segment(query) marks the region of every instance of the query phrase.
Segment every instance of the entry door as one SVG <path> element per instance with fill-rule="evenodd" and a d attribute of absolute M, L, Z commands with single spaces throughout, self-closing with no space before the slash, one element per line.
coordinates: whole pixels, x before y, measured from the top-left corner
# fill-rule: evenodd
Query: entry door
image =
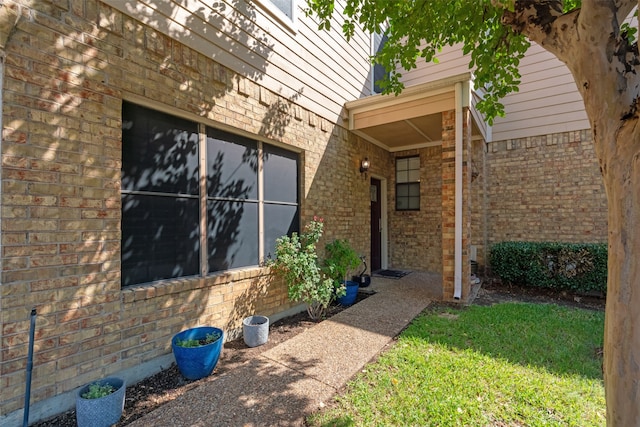
<path fill-rule="evenodd" d="M 375 178 L 371 178 L 370 185 L 371 209 L 371 217 L 370 221 L 371 227 L 371 263 L 370 268 L 372 273 L 373 272 L 381 269 L 382 250 L 382 219 L 381 196 L 381 181 Z"/>

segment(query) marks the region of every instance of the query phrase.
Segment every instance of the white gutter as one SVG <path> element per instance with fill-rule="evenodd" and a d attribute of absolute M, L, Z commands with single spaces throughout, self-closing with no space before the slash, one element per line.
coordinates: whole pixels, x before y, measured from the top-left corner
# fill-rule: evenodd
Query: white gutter
<path fill-rule="evenodd" d="M 455 83 L 455 214 L 454 255 L 454 299 L 461 300 L 462 292 L 462 254 L 463 208 L 463 123 L 463 86 L 461 82 Z"/>

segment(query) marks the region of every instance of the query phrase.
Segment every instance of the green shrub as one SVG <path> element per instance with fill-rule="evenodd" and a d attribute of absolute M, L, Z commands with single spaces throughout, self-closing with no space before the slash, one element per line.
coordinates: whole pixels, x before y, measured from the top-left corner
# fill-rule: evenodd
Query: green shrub
<path fill-rule="evenodd" d="M 490 252 L 490 264 L 492 272 L 506 283 L 532 287 L 550 288 L 580 292 L 606 292 L 607 270 L 607 244 L 577 244 L 550 242 L 502 242 L 492 246 Z"/>
<path fill-rule="evenodd" d="M 325 312 L 336 292 L 333 279 L 327 277 L 322 270 L 320 262 L 318 258 L 316 246 L 322 235 L 324 224 L 321 218 L 314 217 L 305 227 L 301 234 L 295 232 L 290 236 L 285 235 L 276 240 L 275 259 L 268 261 L 267 265 L 271 267 L 273 271 L 284 279 L 288 287 L 288 296 L 293 301 L 301 301 L 307 304 L 307 311 L 311 319 L 318 320 L 324 316 Z M 344 286 L 338 290 L 338 296 L 345 294 Z"/>

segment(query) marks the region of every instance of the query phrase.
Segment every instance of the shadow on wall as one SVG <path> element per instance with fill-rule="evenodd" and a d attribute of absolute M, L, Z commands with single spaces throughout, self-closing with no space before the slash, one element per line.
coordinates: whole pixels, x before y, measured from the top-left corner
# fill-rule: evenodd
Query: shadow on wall
<path fill-rule="evenodd" d="M 251 3 L 243 0 L 217 1 L 203 1 L 201 7 L 192 11 L 194 0 L 174 0 L 170 2 L 163 0 L 147 0 L 148 7 L 142 8 L 138 0 L 126 0 L 123 4 L 124 10 L 134 10 L 142 22 L 188 46 L 199 46 L 203 41 L 212 42 L 221 48 L 218 54 L 225 57 L 219 58 L 214 55 L 211 59 L 224 63 L 229 57 L 244 58 L 237 74 L 258 80 L 265 74 L 269 64 L 268 59 L 273 51 L 273 43 L 266 32 L 255 24 L 256 18 L 255 6 Z M 185 23 L 183 27 L 176 23 Z M 219 29 L 225 29 L 223 34 Z M 155 11 L 162 11 L 161 15 Z"/>
<path fill-rule="evenodd" d="M 20 384 L 28 347 L 19 337 L 27 334 L 29 319 L 10 316 L 5 308 L 17 309 L 17 297 L 26 310 L 37 307 L 39 318 L 33 376 L 43 379 L 33 392 L 40 399 L 66 392 L 113 369 L 125 367 L 158 351 L 159 343 L 142 342 L 146 335 L 135 331 L 133 319 L 140 319 L 144 314 L 121 311 L 120 254 L 128 250 L 129 241 L 120 245 L 120 208 L 138 210 L 141 205 L 120 203 L 121 113 L 116 99 L 124 90 L 162 101 L 167 97 L 184 109 L 205 117 L 214 110 L 215 100 L 233 89 L 233 73 L 186 46 L 203 44 L 203 37 L 224 43 L 224 54 L 248 58 L 239 74 L 259 80 L 267 69 L 272 46 L 267 34 L 253 24 L 255 13 L 251 3 L 235 0 L 232 5 L 211 2 L 192 13 L 187 11 L 190 0 L 163 1 L 149 0 L 146 4 L 164 11 L 164 20 L 136 1 L 117 2 L 121 8 L 150 11 L 143 21 L 151 27 L 165 31 L 186 45 L 179 44 L 98 1 L 97 11 L 85 10 L 82 1 L 72 8 L 66 2 L 34 3 L 33 9 L 24 8 L 5 45 L 7 55 L 23 59 L 6 64 L 7 86 L 3 94 L 6 121 L 2 156 L 22 161 L 3 164 L 3 188 L 8 199 L 17 194 L 44 201 L 40 206 L 27 207 L 19 231 L 31 230 L 31 240 L 19 243 L 23 248 L 30 244 L 28 265 L 13 264 L 3 272 L 3 285 L 15 286 L 16 296 L 0 299 L 3 331 L 12 331 L 6 338 L 17 343 L 2 359 L 1 369 Z M 162 178 L 167 184 L 177 180 L 193 181 L 188 164 L 194 152 L 188 136 L 167 135 L 164 155 L 155 160 L 169 174 Z M 130 71 L 122 79 L 124 65 L 148 72 L 154 78 L 164 78 L 176 87 L 169 94 L 145 90 L 145 78 Z M 220 211 L 222 235 L 230 241 L 236 240 L 238 207 L 231 205 Z M 22 393 L 17 387 L 2 396 L 2 415 L 22 408 Z M 153 321 L 176 314 L 177 298 L 164 296 L 165 306 L 144 317 Z M 220 184 L 222 193 L 240 197 L 251 189 L 247 183 L 237 180 Z M 104 348 L 91 366 L 78 375 L 77 366 L 87 361 L 80 348 Z M 189 300 L 183 306 L 197 307 L 183 318 L 185 326 L 203 316 L 205 305 Z M 47 245 L 71 252 L 52 256 L 38 252 Z M 104 345 L 126 335 L 137 337 L 125 341 L 127 348 Z M 18 219 L 4 217 L 3 230 L 15 230 Z M 65 235 L 64 245 L 58 240 L 37 240 L 52 237 L 51 229 Z M 29 43 L 40 35 L 52 38 L 46 42 L 46 55 L 40 43 Z M 33 180 L 21 190 L 10 190 L 11 184 Z M 209 73 L 207 85 L 197 80 L 203 75 L 192 70 Z M 17 250 L 19 244 L 6 244 L 5 251 Z M 191 31 L 178 30 L 177 22 L 183 23 Z M 61 380 L 56 380 L 50 373 L 62 371 Z M 217 29 L 223 27 L 229 36 L 222 37 Z M 34 67 L 30 70 L 21 68 L 26 62 Z M 48 70 L 46 78 L 35 69 Z M 194 246 L 185 246 L 186 252 L 194 252 Z M 233 254 L 223 254 L 222 258 L 233 259 Z M 188 173 L 178 178 L 180 168 Z M 78 324 L 83 326 L 82 334 L 77 333 Z M 78 30 L 68 25 L 76 21 Z M 30 285 L 39 289 L 30 293 Z"/>
<path fill-rule="evenodd" d="M 286 296 L 287 295 L 286 286 L 282 280 L 272 280 L 270 276 L 261 276 L 253 279 L 249 282 L 237 286 L 243 286 L 242 293 L 234 292 L 234 302 L 233 307 L 227 317 L 227 322 L 224 327 L 228 340 L 233 340 L 242 336 L 242 322 L 244 318 L 255 315 L 260 315 L 269 317 L 295 305 L 289 302 Z"/>

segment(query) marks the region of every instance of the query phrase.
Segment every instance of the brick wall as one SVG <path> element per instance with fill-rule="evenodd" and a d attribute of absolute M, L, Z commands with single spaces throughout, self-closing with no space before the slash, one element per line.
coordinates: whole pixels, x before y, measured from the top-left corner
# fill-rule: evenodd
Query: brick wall
<path fill-rule="evenodd" d="M 2 333 L 0 355 L 0 417 L 22 409 L 30 310 L 38 308 L 32 400 L 35 404 L 53 396 L 71 396 L 72 390 L 93 379 L 139 366 L 169 353 L 170 337 L 183 328 L 208 323 L 234 332 L 244 316 L 255 313 L 270 315 L 291 307 L 284 284 L 268 277 L 262 268 L 250 268 L 202 278 L 170 280 L 120 290 L 120 226 L 121 108 L 123 99 L 251 134 L 301 150 L 301 215 L 303 223 L 315 215 L 325 217 L 326 231 L 322 244 L 336 237 L 348 239 L 361 254 L 369 255 L 369 179 L 358 171 L 363 156 L 371 159 L 371 173 L 388 179 L 389 267 L 443 272 L 446 298 L 452 296 L 452 170 L 453 112 L 443 113 L 443 146 L 390 154 L 296 104 L 294 99 L 284 99 L 206 57 L 94 0 L 65 2 L 41 1 L 22 10 L 23 16 L 6 44 L 3 116 L 2 171 L 0 325 Z M 492 143 L 485 154 L 483 142 L 471 143 L 466 115 L 465 150 L 472 149 L 473 159 L 464 158 L 465 204 L 463 242 L 463 276 L 469 275 L 467 241 L 478 246 L 479 259 L 491 243 L 504 240 L 604 241 L 606 237 L 606 204 L 588 131 Z M 395 157 L 416 154 L 421 158 L 421 211 L 395 212 Z"/>
<path fill-rule="evenodd" d="M 482 140 L 473 140 L 471 147 L 471 161 L 470 166 L 471 170 L 470 199 L 471 203 L 470 207 L 471 211 L 471 244 L 476 248 L 475 253 L 470 253 L 470 260 L 477 261 L 479 265 L 485 266 L 486 252 L 485 248 L 488 236 L 487 223 L 489 219 L 486 209 L 488 202 L 489 194 L 487 186 L 487 172 L 486 143 Z"/>
<path fill-rule="evenodd" d="M 484 148 L 477 142 L 474 149 L 474 164 L 479 174 L 473 185 L 473 222 L 486 224 L 485 232 L 474 229 L 473 244 L 478 246 L 479 265 L 486 264 L 487 250 L 492 243 L 504 241 L 606 242 L 607 238 L 607 205 L 606 196 L 593 146 L 591 130 L 583 130 L 514 140 L 498 141 L 489 144 L 486 154 L 481 154 Z"/>
<path fill-rule="evenodd" d="M 388 214 L 389 232 L 389 267 L 394 268 L 441 272 L 442 260 L 442 150 L 440 146 L 395 152 L 389 161 L 390 172 L 389 177 Z M 395 158 L 420 156 L 420 211 L 397 211 L 395 197 Z"/>
<path fill-rule="evenodd" d="M 37 414 L 38 402 L 60 394 L 68 397 L 63 405 L 72 403 L 71 391 L 89 381 L 140 365 L 170 352 L 170 337 L 183 328 L 207 323 L 232 331 L 240 327 L 242 318 L 253 313 L 272 315 L 294 306 L 287 298 L 285 285 L 266 276 L 264 268 L 251 268 L 208 277 L 164 281 L 120 290 L 120 224 L 121 112 L 122 100 L 139 101 L 171 113 L 181 112 L 215 126 L 216 122 L 302 151 L 301 208 L 303 224 L 314 215 L 325 216 L 327 240 L 334 237 L 348 238 L 360 252 L 368 254 L 369 240 L 361 236 L 361 224 L 368 223 L 368 182 L 357 170 L 363 153 L 377 160 L 384 153 L 324 119 L 238 75 L 215 62 L 94 0 L 78 2 L 36 2 L 33 8 L 24 7 L 23 17 L 6 45 L 2 158 L 2 281 L 0 287 L 0 319 L 2 334 L 0 357 L 0 417 L 22 409 L 30 311 L 35 306 L 38 310 L 32 395 L 32 415 Z M 387 174 L 384 161 L 371 166 L 376 173 Z"/>

